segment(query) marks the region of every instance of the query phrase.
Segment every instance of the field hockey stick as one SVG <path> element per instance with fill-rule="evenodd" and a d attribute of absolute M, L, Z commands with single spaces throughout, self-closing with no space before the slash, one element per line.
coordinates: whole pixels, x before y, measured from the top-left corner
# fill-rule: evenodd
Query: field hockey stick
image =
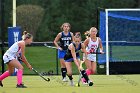
<path fill-rule="evenodd" d="M 47 79 L 44 77 L 39 73 L 38 72 L 38 71 L 33 68 L 31 69 L 37 74 L 43 79 L 44 79 L 44 80 L 49 82 L 50 80 L 50 78 L 47 78 Z"/>
<path fill-rule="evenodd" d="M 87 52 L 87 54 L 106 54 L 103 52 L 104 53 L 100 52 L 91 52 L 93 53 Z"/>
<path fill-rule="evenodd" d="M 56 49 L 58 48 L 53 46 L 48 46 L 45 42 L 44 46 L 49 48 Z"/>
<path fill-rule="evenodd" d="M 76 86 L 80 87 L 80 83 L 82 76 L 81 72 L 80 72 L 78 80 L 78 84 L 77 82 Z"/>
<path fill-rule="evenodd" d="M 80 69 L 83 70 L 83 65 L 84 61 L 80 61 Z"/>
<path fill-rule="evenodd" d="M 77 82 L 76 86 L 80 87 L 80 83 L 82 76 L 81 72 L 80 72 L 78 80 L 78 84 Z M 85 61 L 80 61 L 80 69 L 83 70 L 83 66 L 82 66 L 84 62 Z"/>

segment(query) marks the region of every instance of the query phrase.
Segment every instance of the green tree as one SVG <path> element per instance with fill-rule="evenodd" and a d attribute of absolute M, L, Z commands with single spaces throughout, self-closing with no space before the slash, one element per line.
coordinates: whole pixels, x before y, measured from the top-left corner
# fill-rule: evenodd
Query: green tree
<path fill-rule="evenodd" d="M 72 26 L 71 31 L 73 32 L 80 31 L 82 34 L 85 31 L 90 30 L 88 29 L 92 26 L 97 26 L 97 13 L 96 11 L 98 7 L 104 8 L 135 8 L 139 7 L 139 0 L 17 0 L 17 7 L 18 7 L 22 5 L 33 5 L 40 6 L 43 10 L 44 15 L 43 16 L 41 15 L 43 19 L 38 23 L 37 23 L 38 25 L 36 29 L 37 29 L 35 35 L 36 36 L 35 41 L 52 41 L 57 34 L 59 31 L 60 33 L 60 26 L 65 22 L 69 22 Z M 6 19 L 5 25 L 6 27 L 11 26 L 12 26 L 12 0 L 5 0 L 5 21 Z M 34 26 L 34 23 L 36 22 L 32 21 L 33 23 L 29 24 L 31 27 L 31 24 Z M 24 29 L 24 26 L 21 27 Z M 27 9 L 26 12 L 28 12 Z M 38 11 L 39 13 L 41 12 L 39 11 Z M 23 12 L 22 14 L 24 15 Z M 25 20 L 27 20 L 26 18 Z M 18 19 L 17 21 L 19 21 Z"/>
<path fill-rule="evenodd" d="M 44 9 L 39 6 L 35 5 L 21 5 L 17 7 L 17 25 L 22 27 L 23 30 L 26 30 L 32 34 L 34 35 L 32 36 L 36 36 L 36 32 L 39 26 L 41 21 L 42 21 L 42 18 L 44 14 Z"/>

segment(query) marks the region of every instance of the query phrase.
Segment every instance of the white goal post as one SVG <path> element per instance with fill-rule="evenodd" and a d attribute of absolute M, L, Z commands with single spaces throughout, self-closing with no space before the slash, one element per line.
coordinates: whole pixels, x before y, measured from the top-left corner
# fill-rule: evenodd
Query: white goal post
<path fill-rule="evenodd" d="M 16 0 L 13 0 L 13 27 L 16 27 Z"/>
<path fill-rule="evenodd" d="M 109 75 L 109 43 L 108 30 L 108 16 L 109 16 L 108 12 L 113 11 L 140 11 L 140 9 L 130 9 L 125 8 L 121 9 L 105 9 L 106 21 L 105 26 L 106 24 L 106 75 Z"/>

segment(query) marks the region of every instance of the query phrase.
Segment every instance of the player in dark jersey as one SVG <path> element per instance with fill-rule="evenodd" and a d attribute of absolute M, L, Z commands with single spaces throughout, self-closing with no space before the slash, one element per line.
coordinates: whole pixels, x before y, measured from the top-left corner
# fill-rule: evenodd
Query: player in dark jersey
<path fill-rule="evenodd" d="M 55 39 L 54 42 L 54 43 L 58 50 L 58 56 L 60 60 L 61 68 L 62 77 L 62 81 L 66 82 L 67 81 L 66 76 L 67 71 L 66 68 L 64 60 L 64 55 L 66 54 L 66 50 L 67 50 L 69 44 L 73 41 L 73 37 L 74 37 L 72 32 L 70 32 L 70 29 L 71 27 L 69 23 L 64 23 L 64 25 L 63 23 L 61 27 L 60 27 L 62 31 L 63 32 L 58 33 L 58 34 Z M 58 45 L 58 43 L 56 42 L 60 41 L 60 45 Z"/>
<path fill-rule="evenodd" d="M 86 57 L 87 53 L 85 47 L 83 43 L 81 43 L 81 37 L 80 32 L 77 32 L 74 37 L 74 42 L 71 43 L 68 47 L 66 54 L 64 58 L 67 70 L 67 74 L 70 80 L 70 82 L 71 86 L 75 85 L 73 84 L 72 69 L 72 61 L 74 61 L 79 71 L 88 83 L 90 87 L 91 86 L 94 84 L 89 80 L 89 79 L 87 75 L 85 70 L 80 68 L 80 61 L 81 63 L 80 59 L 79 50 L 82 50 L 85 54 Z"/>

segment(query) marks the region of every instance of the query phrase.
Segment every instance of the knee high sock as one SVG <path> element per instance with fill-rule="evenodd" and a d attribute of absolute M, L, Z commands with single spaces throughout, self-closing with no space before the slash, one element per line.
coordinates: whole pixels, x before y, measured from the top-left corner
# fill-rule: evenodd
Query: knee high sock
<path fill-rule="evenodd" d="M 86 71 L 87 75 L 91 75 L 92 73 L 90 69 L 86 69 Z"/>
<path fill-rule="evenodd" d="M 17 72 L 17 83 L 18 85 L 22 84 L 22 80 L 23 70 L 19 69 Z"/>
<path fill-rule="evenodd" d="M 87 83 L 89 80 L 88 76 L 85 70 L 82 70 L 81 73 L 82 75 L 86 81 Z"/>
<path fill-rule="evenodd" d="M 61 68 L 62 77 L 64 78 L 65 76 L 66 78 L 67 70 L 66 68 Z"/>
<path fill-rule="evenodd" d="M 7 77 L 11 75 L 10 74 L 9 71 L 5 71 L 0 77 L 0 81 L 1 81 Z"/>
<path fill-rule="evenodd" d="M 70 81 L 71 80 L 73 79 L 72 75 L 68 75 Z"/>
<path fill-rule="evenodd" d="M 95 74 L 95 71 L 91 71 L 90 69 L 86 69 L 87 76 L 88 75 Z"/>

